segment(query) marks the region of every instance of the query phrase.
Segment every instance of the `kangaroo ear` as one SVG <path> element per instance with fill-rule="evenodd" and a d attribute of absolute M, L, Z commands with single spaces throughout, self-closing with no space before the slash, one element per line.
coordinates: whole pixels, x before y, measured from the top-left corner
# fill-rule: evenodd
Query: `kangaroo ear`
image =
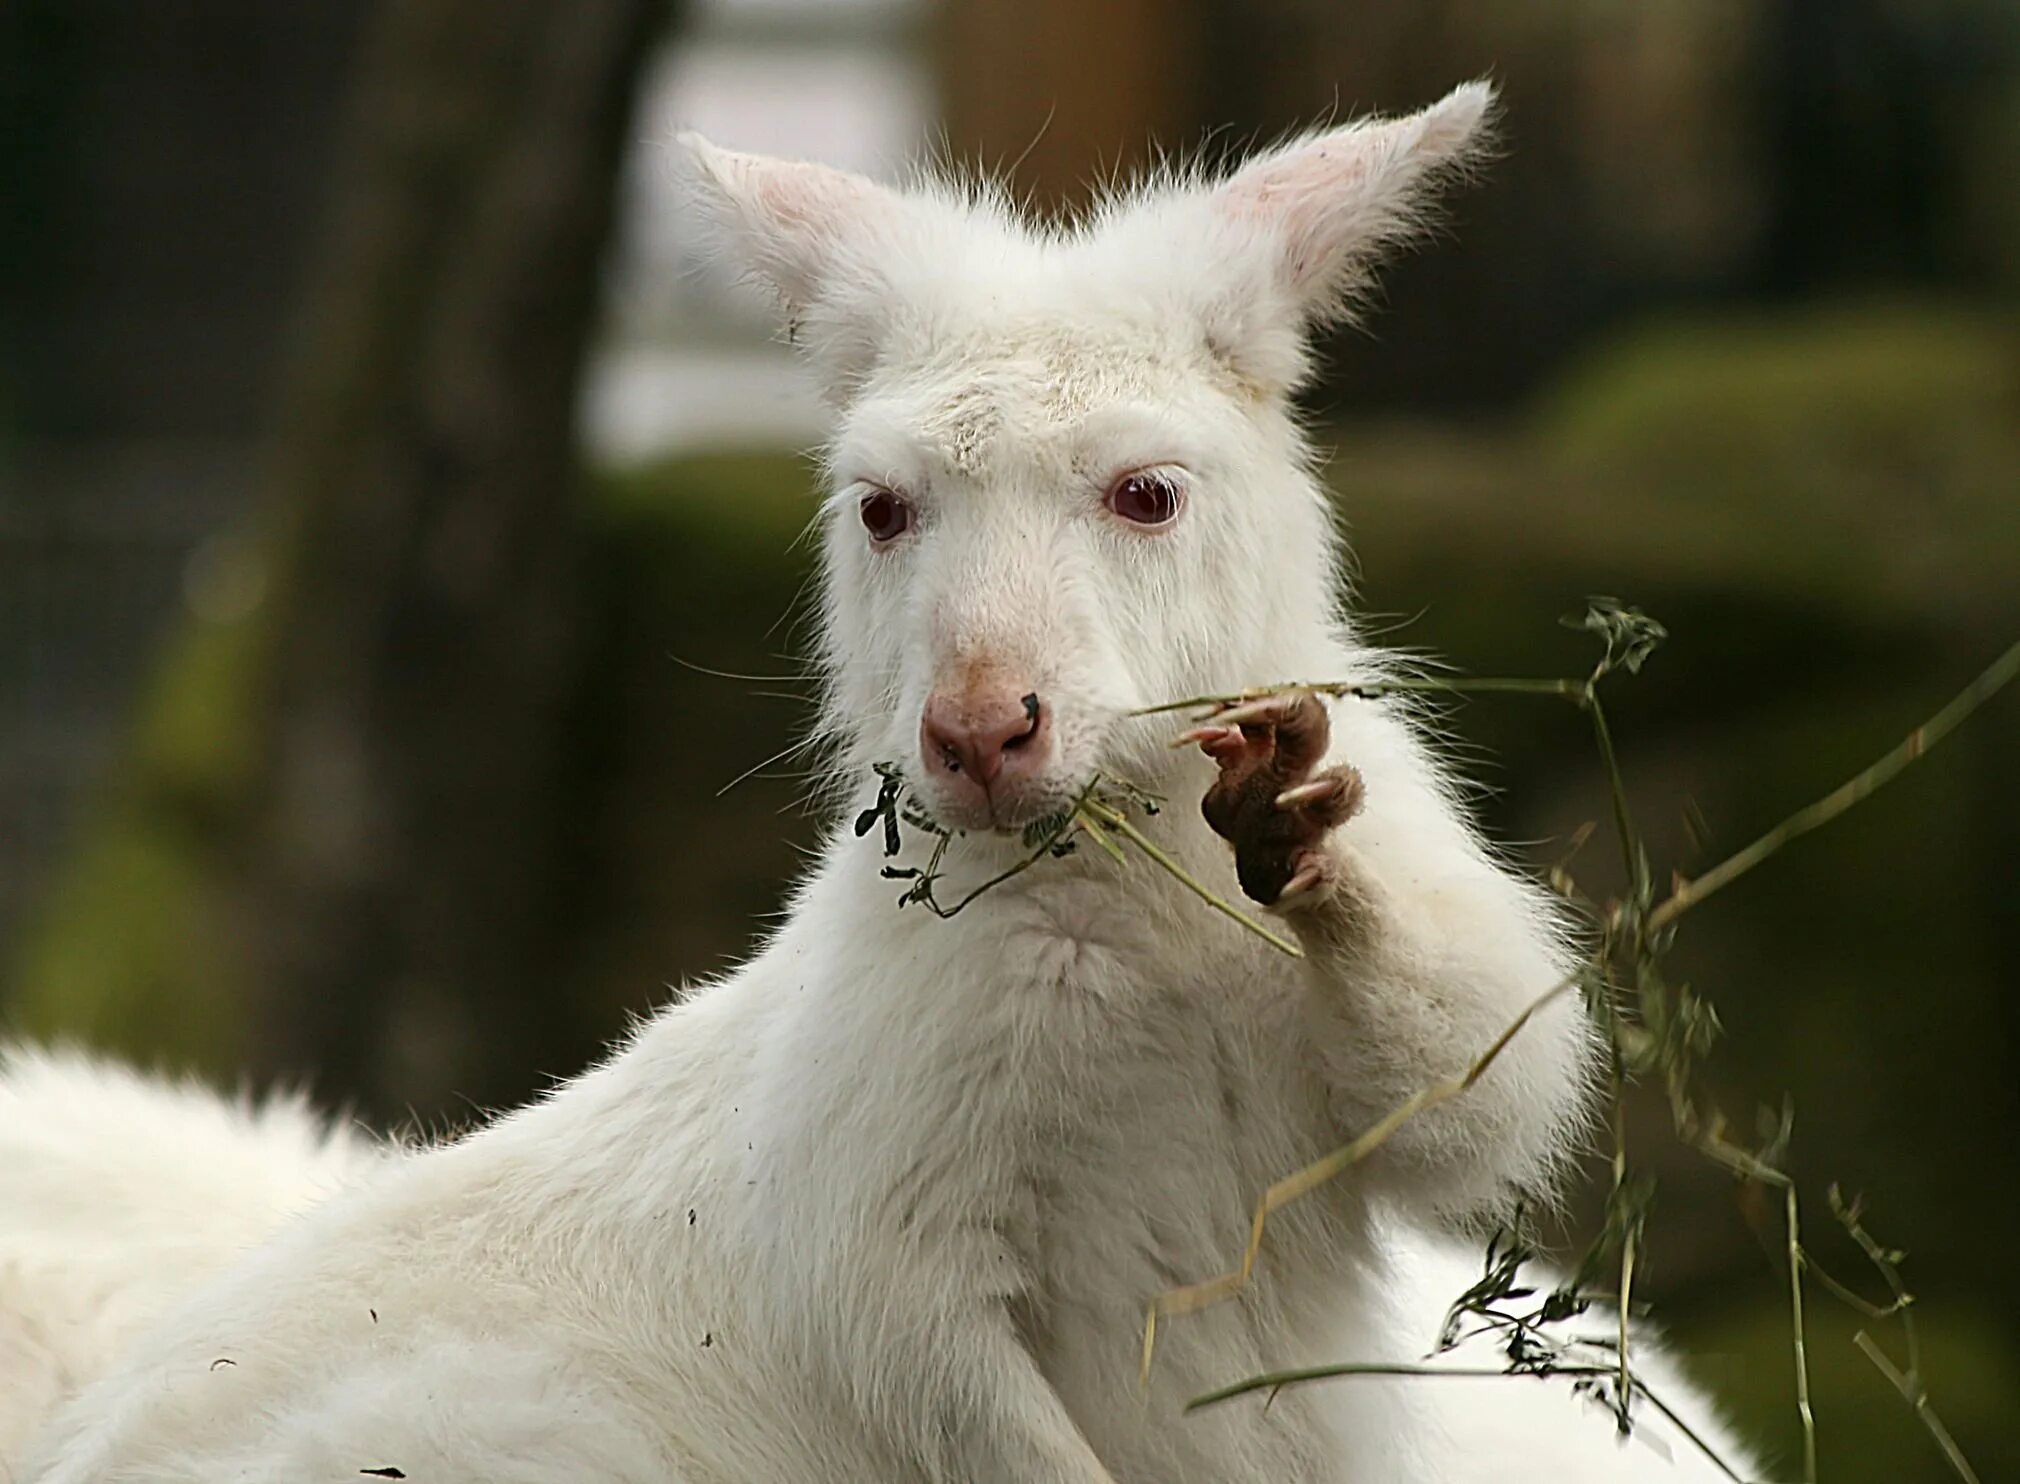
<path fill-rule="evenodd" d="M 1308 370 L 1304 339 L 1310 329 L 1347 318 L 1370 284 L 1377 263 L 1424 228 L 1436 188 L 1476 163 L 1487 149 L 1494 95 L 1491 83 L 1463 84 L 1432 107 L 1399 119 L 1367 119 L 1300 139 L 1255 159 L 1206 192 L 1214 239 L 1234 270 L 1209 310 L 1209 340 L 1252 381 L 1280 390 L 1294 387 Z"/>
<path fill-rule="evenodd" d="M 873 350 L 874 311 L 889 286 L 881 249 L 895 239 L 911 209 L 904 197 L 860 175 L 826 166 L 724 150 L 691 131 L 676 139 L 687 167 L 690 200 L 715 231 L 721 253 L 774 292 L 794 337 L 834 382 L 865 362 Z"/>

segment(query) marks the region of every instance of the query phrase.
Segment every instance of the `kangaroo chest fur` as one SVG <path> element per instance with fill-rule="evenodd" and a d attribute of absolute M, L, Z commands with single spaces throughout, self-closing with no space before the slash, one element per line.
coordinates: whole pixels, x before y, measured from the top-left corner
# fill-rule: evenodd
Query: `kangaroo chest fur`
<path fill-rule="evenodd" d="M 954 920 L 940 921 L 914 906 L 900 920 L 868 850 L 845 847 L 776 951 L 797 967 L 753 1049 L 751 1116 L 737 1115 L 757 1199 L 750 1238 L 769 1260 L 761 1300 L 787 1316 L 830 1312 L 839 1345 L 810 1364 L 888 1371 L 883 1383 L 902 1395 L 925 1355 L 988 1307 L 1001 1310 L 1117 1477 L 1220 1478 L 1268 1459 L 1284 1479 L 1333 1479 L 1319 1425 L 1303 1403 L 1202 1426 L 1178 1417 L 1184 1399 L 1288 1358 L 1314 1358 L 1353 1310 L 1367 1261 L 1362 1202 L 1339 1190 L 1283 1217 L 1253 1289 L 1235 1301 L 1166 1325 L 1147 1392 L 1138 1371 L 1146 1309 L 1161 1293 L 1219 1275 L 1240 1255 L 1258 1192 L 1338 1141 L 1310 1038 L 1305 984 L 1297 965 L 1240 933 L 1201 923 L 1207 908 L 1161 879 L 1120 879 L 1106 858 L 1045 864 Z M 854 939 L 823 927 L 846 915 L 877 926 Z"/>

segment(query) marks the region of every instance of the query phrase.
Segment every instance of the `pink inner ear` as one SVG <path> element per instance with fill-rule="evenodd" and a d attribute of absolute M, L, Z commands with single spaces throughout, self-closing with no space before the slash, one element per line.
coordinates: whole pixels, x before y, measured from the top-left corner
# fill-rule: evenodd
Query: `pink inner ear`
<path fill-rule="evenodd" d="M 1267 236 L 1290 287 L 1320 315 L 1339 312 L 1376 257 L 1407 239 L 1418 222 L 1426 193 L 1442 171 L 1464 159 L 1480 133 L 1493 96 L 1489 87 L 1468 83 L 1428 109 L 1403 118 L 1363 120 L 1290 147 L 1240 170 L 1215 192 L 1215 207 L 1226 218 Z"/>
<path fill-rule="evenodd" d="M 1246 225 L 1262 229 L 1273 239 L 1292 287 L 1299 289 L 1331 277 L 1354 246 L 1376 156 L 1385 141 L 1371 130 L 1358 129 L 1344 137 L 1330 136 L 1241 171 L 1218 193 L 1220 210 Z"/>
<path fill-rule="evenodd" d="M 836 270 L 859 256 L 867 235 L 895 198 L 865 177 L 822 165 L 716 149 L 697 139 L 690 144 L 704 172 L 703 206 L 711 206 L 740 248 L 747 266 L 771 285 L 787 309 L 797 315 L 823 294 Z"/>
<path fill-rule="evenodd" d="M 1221 194 L 1229 209 L 1244 216 L 1282 218 L 1301 209 L 1317 210 L 1354 190 L 1368 174 L 1367 150 L 1353 148 L 1354 141 L 1334 139 L 1311 144 L 1241 172 L 1230 181 Z"/>
<path fill-rule="evenodd" d="M 866 181 L 826 167 L 806 163 L 766 161 L 747 167 L 754 177 L 752 194 L 760 210 L 782 229 L 799 232 L 835 227 L 837 219 L 860 209 L 870 189 Z"/>

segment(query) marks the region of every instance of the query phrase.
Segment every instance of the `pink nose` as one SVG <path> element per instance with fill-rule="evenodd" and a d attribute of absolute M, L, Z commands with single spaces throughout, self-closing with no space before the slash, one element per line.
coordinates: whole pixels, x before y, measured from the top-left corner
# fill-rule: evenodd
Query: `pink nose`
<path fill-rule="evenodd" d="M 934 693 L 925 705 L 921 726 L 921 747 L 926 770 L 944 783 L 967 784 L 986 795 L 996 783 L 1039 771 L 1048 759 L 1051 737 L 1049 713 L 1036 693 L 1019 686 L 993 682 L 981 687 Z"/>

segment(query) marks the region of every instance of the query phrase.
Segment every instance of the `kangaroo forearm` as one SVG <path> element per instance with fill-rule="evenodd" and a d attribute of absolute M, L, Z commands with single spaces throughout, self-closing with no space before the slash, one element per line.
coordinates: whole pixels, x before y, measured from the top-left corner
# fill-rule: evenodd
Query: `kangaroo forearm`
<path fill-rule="evenodd" d="M 1292 919 L 1308 955 L 1312 1019 L 1343 1137 L 1354 1137 L 1413 1101 L 1423 1106 L 1394 1129 L 1370 1165 L 1440 1210 L 1475 1209 L 1517 1191 L 1547 1184 L 1577 1126 L 1589 1071 L 1589 1036 L 1564 957 L 1535 930 L 1535 910 L 1522 911 L 1520 888 L 1485 875 L 1490 866 L 1442 883 L 1415 882 L 1409 897 L 1386 885 L 1375 863 L 1349 846 L 1338 846 L 1342 873 L 1334 893 Z"/>

